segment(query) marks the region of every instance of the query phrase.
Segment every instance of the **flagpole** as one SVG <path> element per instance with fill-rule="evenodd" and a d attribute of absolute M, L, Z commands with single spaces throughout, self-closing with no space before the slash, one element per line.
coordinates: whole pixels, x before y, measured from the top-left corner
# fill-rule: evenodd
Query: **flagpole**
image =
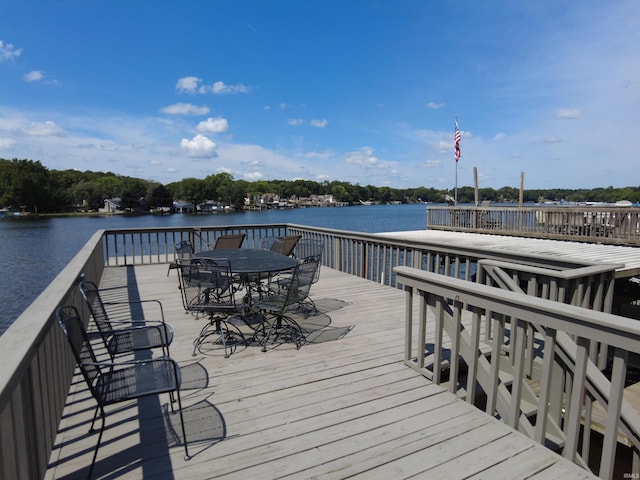
<path fill-rule="evenodd" d="M 454 205 L 457 206 L 458 200 L 458 163 L 460 155 L 460 137 L 461 137 L 458 125 L 458 119 L 456 114 L 455 120 L 454 143 L 455 168 L 455 186 L 454 201 Z"/>

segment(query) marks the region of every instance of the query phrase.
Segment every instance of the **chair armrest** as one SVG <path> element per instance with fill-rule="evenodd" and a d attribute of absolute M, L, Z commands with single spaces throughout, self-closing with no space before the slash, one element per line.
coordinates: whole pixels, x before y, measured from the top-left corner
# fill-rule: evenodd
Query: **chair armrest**
<path fill-rule="evenodd" d="M 153 329 L 158 331 L 160 333 L 163 329 L 166 337 L 168 337 L 168 326 L 165 322 L 161 321 L 153 321 L 145 320 L 143 325 L 135 325 L 130 322 L 124 322 L 112 321 L 110 322 L 116 333 L 122 331 L 128 331 L 142 329 Z"/>
<path fill-rule="evenodd" d="M 153 304 L 158 306 L 160 314 L 161 321 L 164 322 L 165 320 L 164 316 L 164 312 L 162 304 L 159 300 L 153 299 L 147 300 L 131 301 L 123 302 L 105 301 L 102 303 L 106 306 L 129 305 Z M 143 319 L 138 319 L 141 320 Z"/>
<path fill-rule="evenodd" d="M 177 364 L 177 362 L 170 357 L 165 356 L 161 356 L 150 359 L 140 360 L 127 360 L 115 362 L 82 362 L 82 365 L 95 366 L 102 368 L 112 368 L 132 366 L 149 363 L 167 363 L 171 364 L 174 368 L 174 370 L 179 371 L 179 367 Z"/>

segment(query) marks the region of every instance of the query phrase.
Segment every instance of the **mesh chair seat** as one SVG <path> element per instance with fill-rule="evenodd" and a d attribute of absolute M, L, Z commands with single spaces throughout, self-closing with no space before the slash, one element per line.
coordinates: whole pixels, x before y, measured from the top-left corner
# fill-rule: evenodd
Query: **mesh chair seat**
<path fill-rule="evenodd" d="M 120 363 L 126 367 L 103 372 L 96 378 L 94 387 L 97 400 L 104 405 L 112 404 L 145 396 L 171 392 L 177 390 L 181 382 L 181 377 L 179 368 L 174 373 L 173 362 L 165 357 L 161 357 L 141 362 Z"/>
<path fill-rule="evenodd" d="M 165 329 L 160 325 L 154 326 L 150 325 L 146 325 L 141 327 L 134 327 L 121 330 L 116 329 L 112 330 L 112 334 L 107 341 L 107 349 L 115 355 L 129 352 L 137 350 L 144 350 L 156 348 L 161 348 L 166 345 L 171 345 L 173 338 L 173 330 L 169 328 Z"/>

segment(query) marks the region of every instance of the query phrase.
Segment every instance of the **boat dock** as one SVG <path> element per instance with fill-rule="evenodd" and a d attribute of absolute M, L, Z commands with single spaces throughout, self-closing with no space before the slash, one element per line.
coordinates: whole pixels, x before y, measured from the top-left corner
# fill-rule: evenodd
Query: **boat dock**
<path fill-rule="evenodd" d="M 168 397 L 109 408 L 107 425 L 95 468 L 95 478 L 178 478 L 182 479 L 233 478 L 271 479 L 280 478 L 475 478 L 593 478 L 591 474 L 432 383 L 403 364 L 404 326 L 402 315 L 405 300 L 403 292 L 322 267 L 320 281 L 311 290 L 320 313 L 301 320 L 310 331 L 310 342 L 299 350 L 286 343 L 263 353 L 257 345 L 240 348 L 226 360 L 218 350 L 192 356 L 192 343 L 206 319 L 185 314 L 180 301 L 176 273 L 167 276 L 167 265 L 107 268 L 100 287 L 107 289 L 107 299 L 120 300 L 129 296 L 160 299 L 176 335 L 170 352 L 183 368 L 183 394 L 191 460 L 183 460 L 184 451 L 173 430 L 178 419 L 167 414 Z M 87 433 L 95 404 L 77 375 L 69 395 L 45 479 L 82 478 L 91 459 L 96 435 Z"/>

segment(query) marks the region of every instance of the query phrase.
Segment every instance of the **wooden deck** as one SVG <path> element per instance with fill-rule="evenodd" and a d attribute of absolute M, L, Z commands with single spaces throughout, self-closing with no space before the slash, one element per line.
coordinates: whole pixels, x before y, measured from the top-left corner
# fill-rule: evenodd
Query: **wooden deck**
<path fill-rule="evenodd" d="M 310 343 L 297 350 L 290 344 L 275 346 L 265 353 L 255 346 L 242 347 L 226 360 L 217 350 L 192 356 L 192 342 L 205 321 L 185 314 L 180 302 L 175 271 L 167 278 L 167 265 L 107 268 L 102 283 L 112 300 L 136 297 L 161 299 L 165 308 L 165 316 L 177 332 L 170 353 L 183 366 L 183 398 L 192 460 L 184 461 L 182 444 L 173 432 L 180 417 L 167 414 L 167 395 L 109 408 L 107 425 L 94 472 L 96 478 L 148 478 L 161 479 L 248 478 L 255 479 L 364 478 L 396 479 L 408 478 L 593 478 L 590 473 L 562 458 L 459 399 L 403 365 L 404 331 L 404 293 L 323 267 L 320 281 L 310 290 L 321 313 L 306 320 L 308 327 L 315 329 Z M 95 405 L 80 379 L 76 375 L 59 430 L 46 479 L 84 478 L 98 435 L 87 433 Z"/>
<path fill-rule="evenodd" d="M 398 239 L 456 246 L 466 246 L 470 245 L 489 251 L 494 250 L 509 251 L 525 255 L 545 256 L 582 261 L 595 262 L 609 264 L 624 264 L 624 266 L 616 270 L 616 278 L 626 278 L 640 275 L 640 248 L 636 247 L 598 244 L 545 239 L 527 238 L 502 235 L 431 230 L 380 233 L 381 236 L 391 236 Z"/>

